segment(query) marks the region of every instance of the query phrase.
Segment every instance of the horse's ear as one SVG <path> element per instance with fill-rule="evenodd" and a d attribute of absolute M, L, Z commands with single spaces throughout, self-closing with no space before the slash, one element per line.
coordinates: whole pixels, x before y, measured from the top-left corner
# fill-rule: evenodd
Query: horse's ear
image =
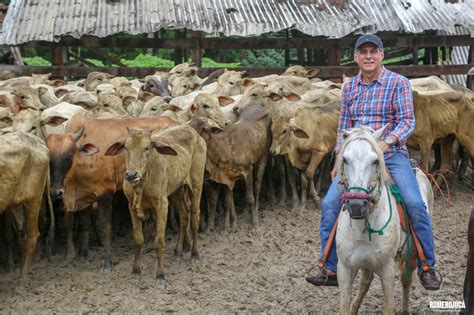
<path fill-rule="evenodd" d="M 382 140 L 382 138 L 386 129 L 388 126 L 388 124 L 385 125 L 385 126 L 375 131 L 372 135 L 377 142 Z"/>

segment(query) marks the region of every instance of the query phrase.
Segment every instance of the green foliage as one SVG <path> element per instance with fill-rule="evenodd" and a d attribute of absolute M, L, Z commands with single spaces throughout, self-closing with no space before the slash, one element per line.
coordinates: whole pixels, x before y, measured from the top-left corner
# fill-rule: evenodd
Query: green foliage
<path fill-rule="evenodd" d="M 169 60 L 163 59 L 157 56 L 146 55 L 144 54 L 139 54 L 137 57 L 131 60 L 121 59 L 121 62 L 125 65 L 129 67 L 173 67 L 174 65 L 173 61 Z"/>
<path fill-rule="evenodd" d="M 202 58 L 202 67 L 205 68 L 234 68 L 242 66 L 240 62 L 226 63 L 217 62 L 209 58 L 204 58 L 206 57 Z"/>
<path fill-rule="evenodd" d="M 24 57 L 23 60 L 26 65 L 33 66 L 50 66 L 52 65 L 51 62 L 39 56 L 34 56 L 36 57 Z"/>
<path fill-rule="evenodd" d="M 97 67 L 105 67 L 104 63 L 102 61 L 95 59 L 90 58 L 86 58 L 86 60 L 93 64 Z"/>
<path fill-rule="evenodd" d="M 242 61 L 242 65 L 245 67 L 253 67 L 257 68 L 270 67 L 284 67 L 285 63 L 284 54 L 284 50 L 270 49 L 265 50 L 260 50 L 255 52 L 250 49 L 247 53 L 247 59 Z"/>

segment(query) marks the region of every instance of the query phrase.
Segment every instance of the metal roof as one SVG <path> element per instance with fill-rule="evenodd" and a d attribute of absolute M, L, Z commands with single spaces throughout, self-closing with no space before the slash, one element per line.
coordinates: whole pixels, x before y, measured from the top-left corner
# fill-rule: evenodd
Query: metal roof
<path fill-rule="evenodd" d="M 334 5 L 334 0 L 313 0 L 309 1 L 293 0 L 11 0 L 0 36 L 0 44 L 15 45 L 37 40 L 56 41 L 62 36 L 69 35 L 76 38 L 86 35 L 103 37 L 122 32 L 130 34 L 140 34 L 154 32 L 164 28 L 189 29 L 217 35 L 257 36 L 264 33 L 278 31 L 293 27 L 309 35 L 339 38 L 354 32 L 359 33 L 386 31 L 400 31 L 419 33 L 428 30 L 443 30 L 453 32 L 455 25 L 461 25 L 469 29 L 471 36 L 474 36 L 474 0 L 468 0 L 454 4 L 439 0 L 347 0 L 345 6 Z"/>

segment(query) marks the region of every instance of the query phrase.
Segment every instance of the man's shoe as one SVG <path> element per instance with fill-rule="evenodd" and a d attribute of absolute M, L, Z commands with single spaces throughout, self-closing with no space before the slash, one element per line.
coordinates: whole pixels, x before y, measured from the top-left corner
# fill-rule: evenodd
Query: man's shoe
<path fill-rule="evenodd" d="M 306 281 L 316 286 L 338 286 L 337 276 L 335 274 L 333 275 L 329 275 L 326 273 L 326 269 L 320 269 L 317 275 L 314 276 L 310 276 L 306 277 Z"/>
<path fill-rule="evenodd" d="M 439 290 L 440 286 L 440 282 L 438 279 L 434 270 L 429 270 L 427 271 L 422 271 L 419 275 L 420 282 L 423 287 L 427 290 Z"/>

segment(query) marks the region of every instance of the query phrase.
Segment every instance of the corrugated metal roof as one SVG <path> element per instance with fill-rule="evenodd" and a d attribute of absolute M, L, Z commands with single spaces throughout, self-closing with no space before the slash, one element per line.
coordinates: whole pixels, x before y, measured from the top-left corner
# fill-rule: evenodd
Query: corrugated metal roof
<path fill-rule="evenodd" d="M 133 34 L 140 34 L 154 32 L 164 28 L 188 29 L 203 31 L 214 35 L 221 33 L 225 35 L 252 36 L 293 27 L 309 35 L 339 38 L 354 32 L 359 33 L 383 31 L 403 31 L 417 33 L 430 29 L 453 31 L 455 25 L 464 25 L 474 36 L 474 0 L 466 0 L 462 3 L 452 4 L 437 0 L 349 0 L 347 5 L 341 6 L 333 5 L 330 0 L 315 0 L 302 5 L 300 0 L 64 0 L 11 0 L 0 36 L 0 44 L 15 45 L 35 40 L 56 41 L 60 36 L 69 35 L 78 39 L 85 34 L 103 37 L 122 32 Z"/>
<path fill-rule="evenodd" d="M 468 62 L 469 51 L 470 47 L 468 46 L 454 46 L 451 52 L 450 60 L 444 61 L 443 64 L 449 64 L 447 65 L 453 64 L 457 65 L 462 64 L 467 64 Z M 446 80 L 449 84 L 457 84 L 461 85 L 466 86 L 467 80 L 467 74 L 465 75 L 448 75 L 444 76 Z M 460 26 L 456 26 L 454 30 L 450 32 L 448 31 L 438 31 L 439 34 L 444 35 L 450 34 L 455 35 L 464 35 L 469 34 L 469 30 L 464 27 Z"/>

